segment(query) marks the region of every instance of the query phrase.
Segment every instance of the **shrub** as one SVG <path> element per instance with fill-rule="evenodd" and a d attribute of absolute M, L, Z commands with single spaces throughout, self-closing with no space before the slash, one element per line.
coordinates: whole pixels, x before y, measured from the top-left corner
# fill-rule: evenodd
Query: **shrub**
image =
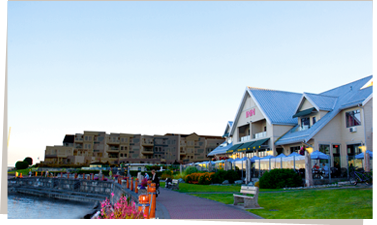
<path fill-rule="evenodd" d="M 184 179 L 184 175 L 182 174 L 176 174 L 172 176 L 174 177 L 172 178 L 176 179 L 180 179 L 180 178 Z"/>
<path fill-rule="evenodd" d="M 186 168 L 184 172 L 185 175 L 188 175 L 193 173 L 197 173 L 198 171 L 198 169 L 197 168 L 193 166 L 190 166 Z"/>
<path fill-rule="evenodd" d="M 303 181 L 301 177 L 294 170 L 290 169 L 274 169 L 270 171 L 266 171 L 260 179 L 259 182 L 260 188 L 264 188 L 275 189 L 287 187 L 295 187 L 302 186 Z"/>
<path fill-rule="evenodd" d="M 172 178 L 173 178 L 173 171 L 169 170 L 165 170 L 162 174 L 161 177 L 161 179 Z"/>
<path fill-rule="evenodd" d="M 25 169 L 29 167 L 29 164 L 27 162 L 21 161 L 17 161 L 15 165 L 16 168 L 19 169 Z"/>
<path fill-rule="evenodd" d="M 213 180 L 213 175 L 216 173 L 212 172 L 205 172 L 207 173 L 202 173 L 199 177 L 198 183 L 200 184 L 207 185 L 211 184 Z"/>
<path fill-rule="evenodd" d="M 33 161 L 31 157 L 27 157 L 24 159 L 25 160 L 23 161 L 28 163 L 28 165 L 32 165 L 33 163 Z"/>
<path fill-rule="evenodd" d="M 118 202 L 113 205 L 111 205 L 110 201 L 106 197 L 106 201 L 101 202 L 101 210 L 100 214 L 95 218 L 102 219 L 144 219 L 145 215 L 140 211 L 140 212 L 136 209 L 136 205 L 135 203 L 131 203 L 129 199 L 125 196 L 124 196 L 120 198 Z"/>
<path fill-rule="evenodd" d="M 225 179 L 226 171 L 222 170 L 217 171 L 214 175 L 213 179 L 213 183 L 222 183 Z"/>
<path fill-rule="evenodd" d="M 229 183 L 234 183 L 234 181 L 239 180 L 240 180 L 240 176 L 239 175 L 236 171 L 232 170 L 227 170 L 229 171 L 226 171 L 224 178 L 224 179 L 229 181 Z"/>

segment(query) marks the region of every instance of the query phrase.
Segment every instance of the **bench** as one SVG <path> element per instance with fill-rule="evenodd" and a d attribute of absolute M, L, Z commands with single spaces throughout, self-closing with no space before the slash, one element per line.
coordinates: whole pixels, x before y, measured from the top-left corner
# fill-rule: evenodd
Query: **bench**
<path fill-rule="evenodd" d="M 170 189 L 174 190 L 178 190 L 179 188 L 179 180 L 177 179 L 173 179 L 172 182 L 172 188 Z"/>
<path fill-rule="evenodd" d="M 245 186 L 241 186 L 241 188 L 240 193 L 244 194 L 242 195 L 233 194 L 234 198 L 234 205 L 236 205 L 240 203 L 244 203 L 244 208 L 260 208 L 260 206 L 258 204 L 258 200 L 259 188 L 257 187 Z M 255 196 L 248 196 L 245 194 L 252 194 Z"/>

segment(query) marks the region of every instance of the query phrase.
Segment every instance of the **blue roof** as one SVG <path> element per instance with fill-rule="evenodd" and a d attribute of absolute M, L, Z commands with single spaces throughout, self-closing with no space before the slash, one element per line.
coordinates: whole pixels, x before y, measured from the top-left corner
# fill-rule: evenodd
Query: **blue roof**
<path fill-rule="evenodd" d="M 234 145 L 232 143 L 228 144 L 227 143 L 226 141 L 224 142 L 216 148 L 210 152 L 207 156 L 211 156 L 219 154 L 225 154 L 228 149 Z M 226 146 L 222 146 L 226 144 L 227 144 Z"/>
<path fill-rule="evenodd" d="M 226 128 L 222 137 L 228 137 L 229 135 L 229 133 L 232 127 L 233 123 L 232 121 L 228 121 L 227 126 L 226 124 Z"/>
<path fill-rule="evenodd" d="M 259 89 L 248 87 L 249 92 L 254 99 L 259 108 L 265 116 L 267 120 L 269 120 L 271 124 L 288 124 L 293 125 L 297 124 L 297 119 L 293 119 L 292 117 L 295 113 L 297 102 L 301 99 L 301 94 L 297 93 L 281 91 L 263 89 Z"/>
<path fill-rule="evenodd" d="M 313 103 L 316 108 L 317 106 L 319 110 L 332 111 L 338 98 L 339 97 L 329 96 L 325 95 L 308 93 L 304 93 L 304 95 L 309 101 Z"/>
<path fill-rule="evenodd" d="M 364 100 L 370 96 L 373 92 L 373 88 L 372 86 L 360 90 L 352 96 L 349 97 L 346 101 L 341 107 L 342 109 L 351 107 L 355 106 L 359 104 L 362 104 Z"/>
<path fill-rule="evenodd" d="M 335 103 L 334 109 L 326 114 L 312 126 L 309 129 L 301 131 L 297 131 L 298 125 L 294 127 L 284 135 L 278 139 L 275 143 L 275 145 L 281 145 L 294 143 L 301 142 L 307 142 L 329 122 L 343 109 L 348 108 L 345 106 L 349 105 L 350 107 L 355 105 L 350 105 L 351 103 L 356 102 L 362 103 L 372 92 L 372 87 L 370 87 L 360 90 L 373 76 L 370 76 L 366 77 L 342 86 L 333 89 L 322 93 L 319 95 L 324 95 L 337 97 L 338 100 Z"/>

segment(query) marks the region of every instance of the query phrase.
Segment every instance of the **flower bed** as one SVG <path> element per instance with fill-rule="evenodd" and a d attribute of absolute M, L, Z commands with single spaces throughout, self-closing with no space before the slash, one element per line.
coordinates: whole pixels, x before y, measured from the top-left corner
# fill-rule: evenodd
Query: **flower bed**
<path fill-rule="evenodd" d="M 141 212 L 137 211 L 135 202 L 131 203 L 129 198 L 125 196 L 123 196 L 114 205 L 111 205 L 110 200 L 106 198 L 107 199 L 102 202 L 101 203 L 101 209 L 100 213 L 98 213 L 91 219 L 143 219 L 147 216 Z M 112 192 L 112 198 L 114 194 Z"/>

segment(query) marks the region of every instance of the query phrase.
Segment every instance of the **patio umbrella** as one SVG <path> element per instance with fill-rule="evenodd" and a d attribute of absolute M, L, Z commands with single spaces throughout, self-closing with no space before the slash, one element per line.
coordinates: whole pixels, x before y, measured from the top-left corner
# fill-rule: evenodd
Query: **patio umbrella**
<path fill-rule="evenodd" d="M 298 152 L 294 152 L 292 153 L 286 157 L 291 157 L 295 156 L 295 157 L 299 156 L 303 156 L 297 153 Z M 318 150 L 317 149 L 317 151 L 318 151 Z"/>
<path fill-rule="evenodd" d="M 254 156 L 248 160 L 250 160 L 250 162 L 256 162 L 254 161 L 261 159 L 257 156 Z"/>
<path fill-rule="evenodd" d="M 245 157 L 242 158 L 242 161 L 249 159 L 245 156 Z"/>
<path fill-rule="evenodd" d="M 357 159 L 364 159 L 364 153 L 361 153 L 357 155 L 354 157 Z M 368 150 L 366 150 L 366 153 L 368 153 L 371 159 L 372 157 L 373 159 L 373 152 L 372 152 Z"/>
<path fill-rule="evenodd" d="M 276 156 L 276 158 L 282 158 L 287 157 L 285 154 L 281 153 L 280 155 Z"/>
<path fill-rule="evenodd" d="M 284 154 L 282 153 L 274 158 L 279 159 L 280 159 L 280 168 L 284 167 L 283 166 L 282 164 L 284 163 L 282 163 L 283 159 L 284 158 L 288 157 Z"/>
<path fill-rule="evenodd" d="M 312 160 L 313 159 L 329 159 L 329 156 L 317 150 L 315 151 L 310 154 Z"/>
<path fill-rule="evenodd" d="M 268 159 L 275 158 L 275 157 L 271 155 L 267 155 L 269 156 L 266 156 L 262 158 L 261 159 L 261 160 Z"/>

